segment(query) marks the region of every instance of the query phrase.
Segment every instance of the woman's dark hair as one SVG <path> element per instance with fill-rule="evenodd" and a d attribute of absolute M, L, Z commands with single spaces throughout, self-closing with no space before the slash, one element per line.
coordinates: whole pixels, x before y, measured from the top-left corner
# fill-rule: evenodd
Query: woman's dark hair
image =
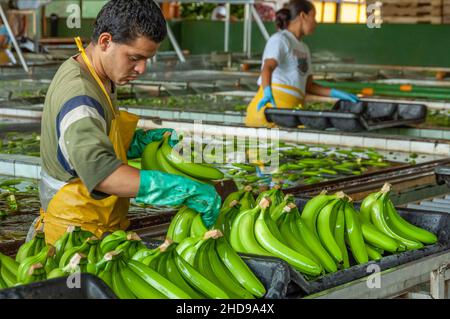
<path fill-rule="evenodd" d="M 309 14 L 312 9 L 314 9 L 314 5 L 310 1 L 306 0 L 290 0 L 288 4 L 283 8 L 276 12 L 276 24 L 278 28 L 282 30 L 286 29 L 293 17 L 297 16 L 301 13 Z"/>
<path fill-rule="evenodd" d="M 276 17 L 275 21 L 276 25 L 279 30 L 283 30 L 286 29 L 291 19 L 290 10 L 287 8 L 282 8 L 276 12 Z"/>
<path fill-rule="evenodd" d="M 114 42 L 119 43 L 130 43 L 139 37 L 144 36 L 157 43 L 162 42 L 166 36 L 167 32 L 166 26 L 166 22 L 159 6 L 152 0 L 111 0 L 103 6 L 98 15 L 94 24 L 94 29 L 92 37 L 92 41 L 96 43 L 100 35 L 105 32 L 110 33 Z"/>

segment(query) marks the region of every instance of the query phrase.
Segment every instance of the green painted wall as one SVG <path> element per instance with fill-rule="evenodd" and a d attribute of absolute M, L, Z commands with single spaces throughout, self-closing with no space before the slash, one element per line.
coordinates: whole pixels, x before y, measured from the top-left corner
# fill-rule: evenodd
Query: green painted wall
<path fill-rule="evenodd" d="M 385 24 L 379 29 L 369 29 L 366 25 L 346 24 L 320 24 L 313 35 L 305 38 L 305 42 L 308 43 L 312 52 L 330 52 L 339 57 L 350 59 L 357 63 L 399 65 L 426 66 L 441 66 L 450 67 L 450 25 L 430 25 L 426 24 L 410 25 L 393 25 Z M 211 21 L 180 21 L 170 23 L 182 49 L 188 50 L 193 54 L 209 53 L 213 51 L 224 51 L 224 23 Z M 66 37 L 78 35 L 89 39 L 94 19 L 83 19 L 81 29 L 67 29 L 64 18 L 59 20 L 59 37 Z M 230 40 L 230 49 L 234 52 L 242 52 L 243 34 L 243 22 L 231 23 Z M 252 49 L 253 53 L 262 53 L 265 42 L 255 23 L 253 25 Z M 161 50 L 172 50 L 167 39 L 162 45 Z M 275 31 L 273 23 L 265 24 L 271 34 Z"/>

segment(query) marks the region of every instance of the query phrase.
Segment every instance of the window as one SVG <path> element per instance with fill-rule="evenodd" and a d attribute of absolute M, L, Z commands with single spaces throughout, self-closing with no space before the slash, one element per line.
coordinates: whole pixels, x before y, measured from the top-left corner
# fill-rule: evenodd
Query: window
<path fill-rule="evenodd" d="M 317 13 L 316 16 L 318 22 L 327 23 L 334 23 L 338 22 L 343 23 L 366 23 L 366 5 L 365 0 L 314 0 L 313 2 L 316 8 Z"/>

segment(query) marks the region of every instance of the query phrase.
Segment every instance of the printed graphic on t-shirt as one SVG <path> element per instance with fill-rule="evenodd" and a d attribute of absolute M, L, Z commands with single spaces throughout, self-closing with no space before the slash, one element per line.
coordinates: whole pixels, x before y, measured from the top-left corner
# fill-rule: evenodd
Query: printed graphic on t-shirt
<path fill-rule="evenodd" d="M 308 57 L 307 53 L 297 50 L 294 49 L 293 52 L 296 57 L 297 57 L 298 63 L 298 68 L 300 72 L 302 75 L 306 75 L 308 73 L 309 67 L 308 61 Z"/>

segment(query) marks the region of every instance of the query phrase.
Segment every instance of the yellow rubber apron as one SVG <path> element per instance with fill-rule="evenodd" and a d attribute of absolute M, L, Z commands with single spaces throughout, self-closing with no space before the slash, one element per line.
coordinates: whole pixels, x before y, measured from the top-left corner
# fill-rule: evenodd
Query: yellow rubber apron
<path fill-rule="evenodd" d="M 116 196 L 110 196 L 101 200 L 96 200 L 91 197 L 86 187 L 79 178 L 62 187 L 51 200 L 46 211 L 41 219 L 43 223 L 43 229 L 45 233 L 46 242 L 52 244 L 65 233 L 67 227 L 71 225 L 79 226 L 83 229 L 91 232 L 99 238 L 106 232 L 111 232 L 120 229 L 124 230 L 130 225 L 127 217 L 129 202 L 129 198 L 120 198 Z M 78 36 L 75 40 L 80 51 L 81 55 L 91 74 L 96 81 L 106 97 L 110 108 L 114 115 L 111 126 L 109 137 L 114 147 L 115 152 L 118 158 L 126 164 L 127 162 L 126 153 L 134 134 L 139 119 L 136 115 L 123 111 L 117 111 L 114 107 L 110 97 L 101 81 L 92 66 L 86 54 L 82 44 L 81 40 Z M 41 229 L 42 225 L 38 222 L 35 229 Z"/>
<path fill-rule="evenodd" d="M 298 88 L 282 84 L 273 83 L 271 84 L 272 92 L 277 108 L 291 109 L 301 106 L 303 104 L 305 95 Z M 272 128 L 277 126 L 274 123 L 268 122 L 265 116 L 264 112 L 267 107 L 273 107 L 270 102 L 259 111 L 257 111 L 257 105 L 264 95 L 262 86 L 260 86 L 259 90 L 248 106 L 245 121 L 245 125 L 251 127 L 265 127 Z M 281 89 L 285 89 L 297 93 L 298 96 L 291 94 Z"/>

